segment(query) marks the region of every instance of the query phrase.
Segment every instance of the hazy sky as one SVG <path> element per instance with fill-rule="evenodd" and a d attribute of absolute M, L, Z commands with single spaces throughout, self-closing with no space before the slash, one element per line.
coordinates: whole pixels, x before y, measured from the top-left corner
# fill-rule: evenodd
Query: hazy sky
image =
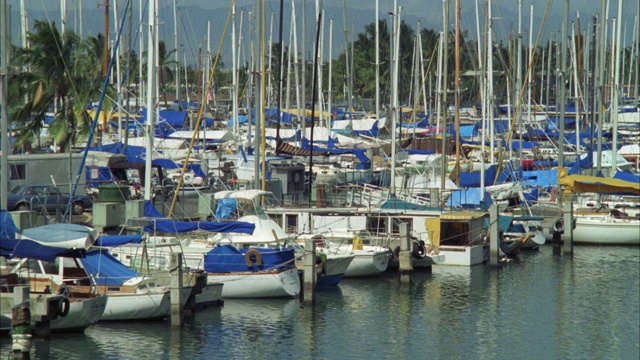
<path fill-rule="evenodd" d="M 211 20 L 212 44 L 217 44 L 217 35 L 222 33 L 224 21 L 232 0 L 176 0 L 178 6 L 184 9 L 181 18 L 183 33 L 181 40 L 184 46 L 189 46 L 194 59 L 198 48 L 206 37 L 207 20 Z M 541 29 L 541 41 L 546 42 L 552 32 L 557 40 L 563 18 L 564 0 L 551 0 L 547 18 L 542 30 L 541 26 L 547 0 L 530 1 L 522 1 L 522 29 L 524 44 L 529 42 L 530 8 L 533 3 L 533 42 Z M 418 21 L 423 28 L 438 30 L 443 28 L 443 0 L 398 0 L 397 4 L 402 7 L 402 19 L 415 29 Z M 78 10 L 82 5 L 84 36 L 94 36 L 103 31 L 103 10 L 95 5 L 105 0 L 66 0 L 68 17 L 67 23 L 70 28 L 77 31 Z M 518 0 L 492 0 L 492 10 L 494 41 L 507 40 L 511 31 L 517 31 L 518 21 Z M 347 5 L 347 27 L 357 33 L 362 32 L 365 25 L 374 21 L 375 0 L 345 0 Z M 60 23 L 60 0 L 25 0 L 30 21 L 34 19 L 54 21 Z M 577 14 L 580 14 L 581 30 L 585 30 L 592 21 L 592 17 L 600 12 L 601 0 L 570 0 L 569 22 L 576 22 Z M 334 46 L 341 48 L 344 44 L 342 10 L 343 0 L 325 0 L 321 2 L 327 11 L 325 18 L 334 20 Z M 626 28 L 623 38 L 629 46 L 633 40 L 634 22 L 640 0 L 623 0 L 622 29 Z M 169 44 L 173 43 L 173 17 L 171 8 L 174 0 L 158 0 L 161 11 L 160 37 L 167 40 Z M 461 0 L 461 28 L 474 38 L 476 37 L 476 0 Z M 313 42 L 315 0 L 306 0 L 307 18 L 307 47 Z M 6 0 L 12 8 L 12 38 L 18 42 L 19 32 L 19 16 L 20 0 Z M 388 19 L 388 14 L 393 8 L 394 0 L 379 0 L 380 19 Z M 617 14 L 619 0 L 610 0 L 608 37 L 610 42 L 611 25 Z M 288 35 L 292 0 L 284 0 L 285 21 L 284 33 Z M 248 11 L 256 4 L 256 0 L 236 0 L 237 9 Z M 267 0 L 267 11 L 275 13 L 276 26 L 279 10 L 279 0 Z M 455 0 L 450 0 L 450 29 L 453 30 Z M 478 0 L 482 29 L 486 0 Z M 230 56 L 230 40 L 224 39 L 223 56 Z M 300 20 L 303 0 L 295 0 L 297 15 Z M 138 17 L 140 0 L 133 0 L 134 17 Z M 116 1 L 121 11 L 127 0 L 109 0 L 112 6 Z M 116 33 L 112 24 L 110 33 Z M 277 35 L 277 25 L 273 32 Z M 148 0 L 142 0 L 143 5 Z"/>

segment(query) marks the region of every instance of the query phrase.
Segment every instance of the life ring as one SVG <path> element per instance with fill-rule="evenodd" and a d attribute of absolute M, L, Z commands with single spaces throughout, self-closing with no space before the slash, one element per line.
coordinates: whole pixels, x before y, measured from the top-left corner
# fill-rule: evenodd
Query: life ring
<path fill-rule="evenodd" d="M 424 241 L 420 240 L 421 241 L 413 241 L 413 247 L 412 254 L 415 259 L 421 259 L 425 257 L 427 255 Z"/>
<path fill-rule="evenodd" d="M 255 264 L 256 265 L 263 265 L 262 257 L 260 252 L 256 249 L 254 249 L 256 248 L 248 250 L 245 254 L 245 261 L 246 265 L 250 268 L 254 266 L 254 262 Z M 252 258 L 253 255 L 255 258 L 255 262 Z"/>
<path fill-rule="evenodd" d="M 70 303 L 68 298 L 64 297 L 58 302 L 58 306 L 57 311 L 59 317 L 63 318 L 67 316 L 69 312 L 70 308 Z"/>

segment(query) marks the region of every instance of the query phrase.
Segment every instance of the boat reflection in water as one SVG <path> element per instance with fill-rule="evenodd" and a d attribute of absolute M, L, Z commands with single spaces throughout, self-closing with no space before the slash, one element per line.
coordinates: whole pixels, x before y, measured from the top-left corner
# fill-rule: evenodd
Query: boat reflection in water
<path fill-rule="evenodd" d="M 172 331 L 169 321 L 138 322 L 97 324 L 85 331 L 85 336 L 71 337 L 52 336 L 47 354 L 36 351 L 33 358 L 137 358 L 141 359 L 246 358 L 376 358 L 526 358 L 533 354 L 540 358 L 638 358 L 640 270 L 640 249 L 636 247 L 599 247 L 585 246 L 577 248 L 572 259 L 554 256 L 552 246 L 541 246 L 539 252 L 526 252 L 499 270 L 484 266 L 465 267 L 435 265 L 431 271 L 413 271 L 410 283 L 400 283 L 396 273 L 386 273 L 374 278 L 345 279 L 337 286 L 317 291 L 315 305 L 311 306 L 294 299 L 228 299 L 223 306 L 199 309 L 195 318 L 188 318 L 180 331 Z M 6 354 L 11 345 L 3 343 L 0 350 Z"/>

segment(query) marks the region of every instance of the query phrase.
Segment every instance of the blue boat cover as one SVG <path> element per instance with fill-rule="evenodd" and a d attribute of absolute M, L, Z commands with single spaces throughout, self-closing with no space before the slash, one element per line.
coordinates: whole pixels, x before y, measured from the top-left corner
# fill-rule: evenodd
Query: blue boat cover
<path fill-rule="evenodd" d="M 204 221 L 198 222 L 185 222 L 166 219 L 152 219 L 149 224 L 143 228 L 143 232 L 152 232 L 159 231 L 171 233 L 178 233 L 191 232 L 199 229 L 211 232 L 227 233 L 230 232 L 252 234 L 255 229 L 255 224 L 244 222 L 208 222 Z"/>
<path fill-rule="evenodd" d="M 218 200 L 216 205 L 215 216 L 217 219 L 231 219 L 235 217 L 235 212 L 237 205 L 236 200 L 232 198 L 224 198 Z"/>
<path fill-rule="evenodd" d="M 155 218 L 163 218 L 164 216 L 158 211 L 150 200 L 145 200 L 144 203 L 144 209 L 143 211 L 144 217 Z"/>
<path fill-rule="evenodd" d="M 484 196 L 484 200 L 479 188 L 470 188 L 466 189 L 453 191 L 451 195 L 447 201 L 447 205 L 451 207 L 454 206 L 478 206 L 483 205 L 486 209 L 492 205 L 492 201 L 489 193 L 485 191 Z M 485 203 L 481 204 L 482 200 Z"/>
<path fill-rule="evenodd" d="M 77 249 L 61 248 L 44 245 L 38 242 L 25 239 L 17 240 L 18 239 L 0 238 L 0 256 L 7 258 L 27 258 L 51 262 L 55 261 L 56 257 L 69 257 L 80 258 L 84 257 L 86 253 L 86 249 Z"/>
<path fill-rule="evenodd" d="M 91 251 L 87 253 L 85 258 L 81 258 L 80 260 L 85 270 L 95 281 L 99 285 L 121 285 L 126 281 L 134 277 L 139 276 L 139 273 L 129 268 L 123 264 L 107 251 Z"/>
<path fill-rule="evenodd" d="M 0 256 L 7 258 L 29 258 L 52 262 L 59 256 L 76 257 L 83 257 L 86 251 L 83 249 L 70 249 L 47 246 L 37 242 L 25 239 L 21 240 L 16 240 L 15 235 L 19 230 L 13 221 L 9 212 L 5 210 L 0 210 Z"/>
<path fill-rule="evenodd" d="M 640 183 L 640 176 L 639 176 L 629 173 L 617 171 L 613 178 L 630 182 L 636 183 Z"/>
<path fill-rule="evenodd" d="M 94 246 L 112 247 L 132 243 L 138 244 L 142 243 L 142 235 L 138 234 L 132 235 L 105 235 L 99 236 Z"/>
<path fill-rule="evenodd" d="M 277 249 L 255 248 L 260 254 L 261 261 L 258 260 L 256 255 L 248 255 L 252 261 L 253 266 L 249 267 L 246 263 L 246 253 L 251 249 L 238 249 L 231 245 L 218 245 L 205 255 L 204 264 L 204 270 L 210 273 L 254 272 L 274 270 L 283 270 L 294 266 L 295 257 L 293 249 L 285 249 L 281 250 Z"/>
<path fill-rule="evenodd" d="M 16 234 L 19 230 L 16 225 L 15 225 L 9 212 L 5 210 L 0 210 L 0 239 L 14 239 Z"/>
<path fill-rule="evenodd" d="M 39 241 L 39 242 L 51 244 L 51 246 L 55 246 L 56 243 L 89 236 L 94 230 L 85 226 L 76 224 L 62 223 L 56 223 L 23 230 L 20 232 L 24 236 Z"/>

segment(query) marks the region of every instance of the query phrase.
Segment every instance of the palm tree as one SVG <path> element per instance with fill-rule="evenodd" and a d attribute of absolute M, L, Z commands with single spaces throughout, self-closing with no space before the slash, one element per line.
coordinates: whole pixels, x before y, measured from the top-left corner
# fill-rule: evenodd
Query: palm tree
<path fill-rule="evenodd" d="M 68 150 L 76 139 L 76 134 L 87 135 L 90 119 L 86 111 L 86 107 L 90 100 L 95 99 L 103 79 L 99 72 L 99 58 L 91 50 L 91 42 L 83 43 L 75 33 L 67 31 L 62 36 L 53 22 L 49 23 L 35 20 L 34 31 L 27 34 L 30 44 L 29 48 L 14 48 L 12 63 L 15 68 L 28 67 L 29 71 L 18 72 L 9 79 L 10 103 L 9 108 L 12 114 L 12 121 L 18 123 L 20 129 L 15 147 L 29 146 L 39 141 L 40 130 L 44 127 L 45 116 L 49 111 L 54 111 L 54 119 L 49 128 L 50 136 L 56 140 L 61 149 Z"/>

